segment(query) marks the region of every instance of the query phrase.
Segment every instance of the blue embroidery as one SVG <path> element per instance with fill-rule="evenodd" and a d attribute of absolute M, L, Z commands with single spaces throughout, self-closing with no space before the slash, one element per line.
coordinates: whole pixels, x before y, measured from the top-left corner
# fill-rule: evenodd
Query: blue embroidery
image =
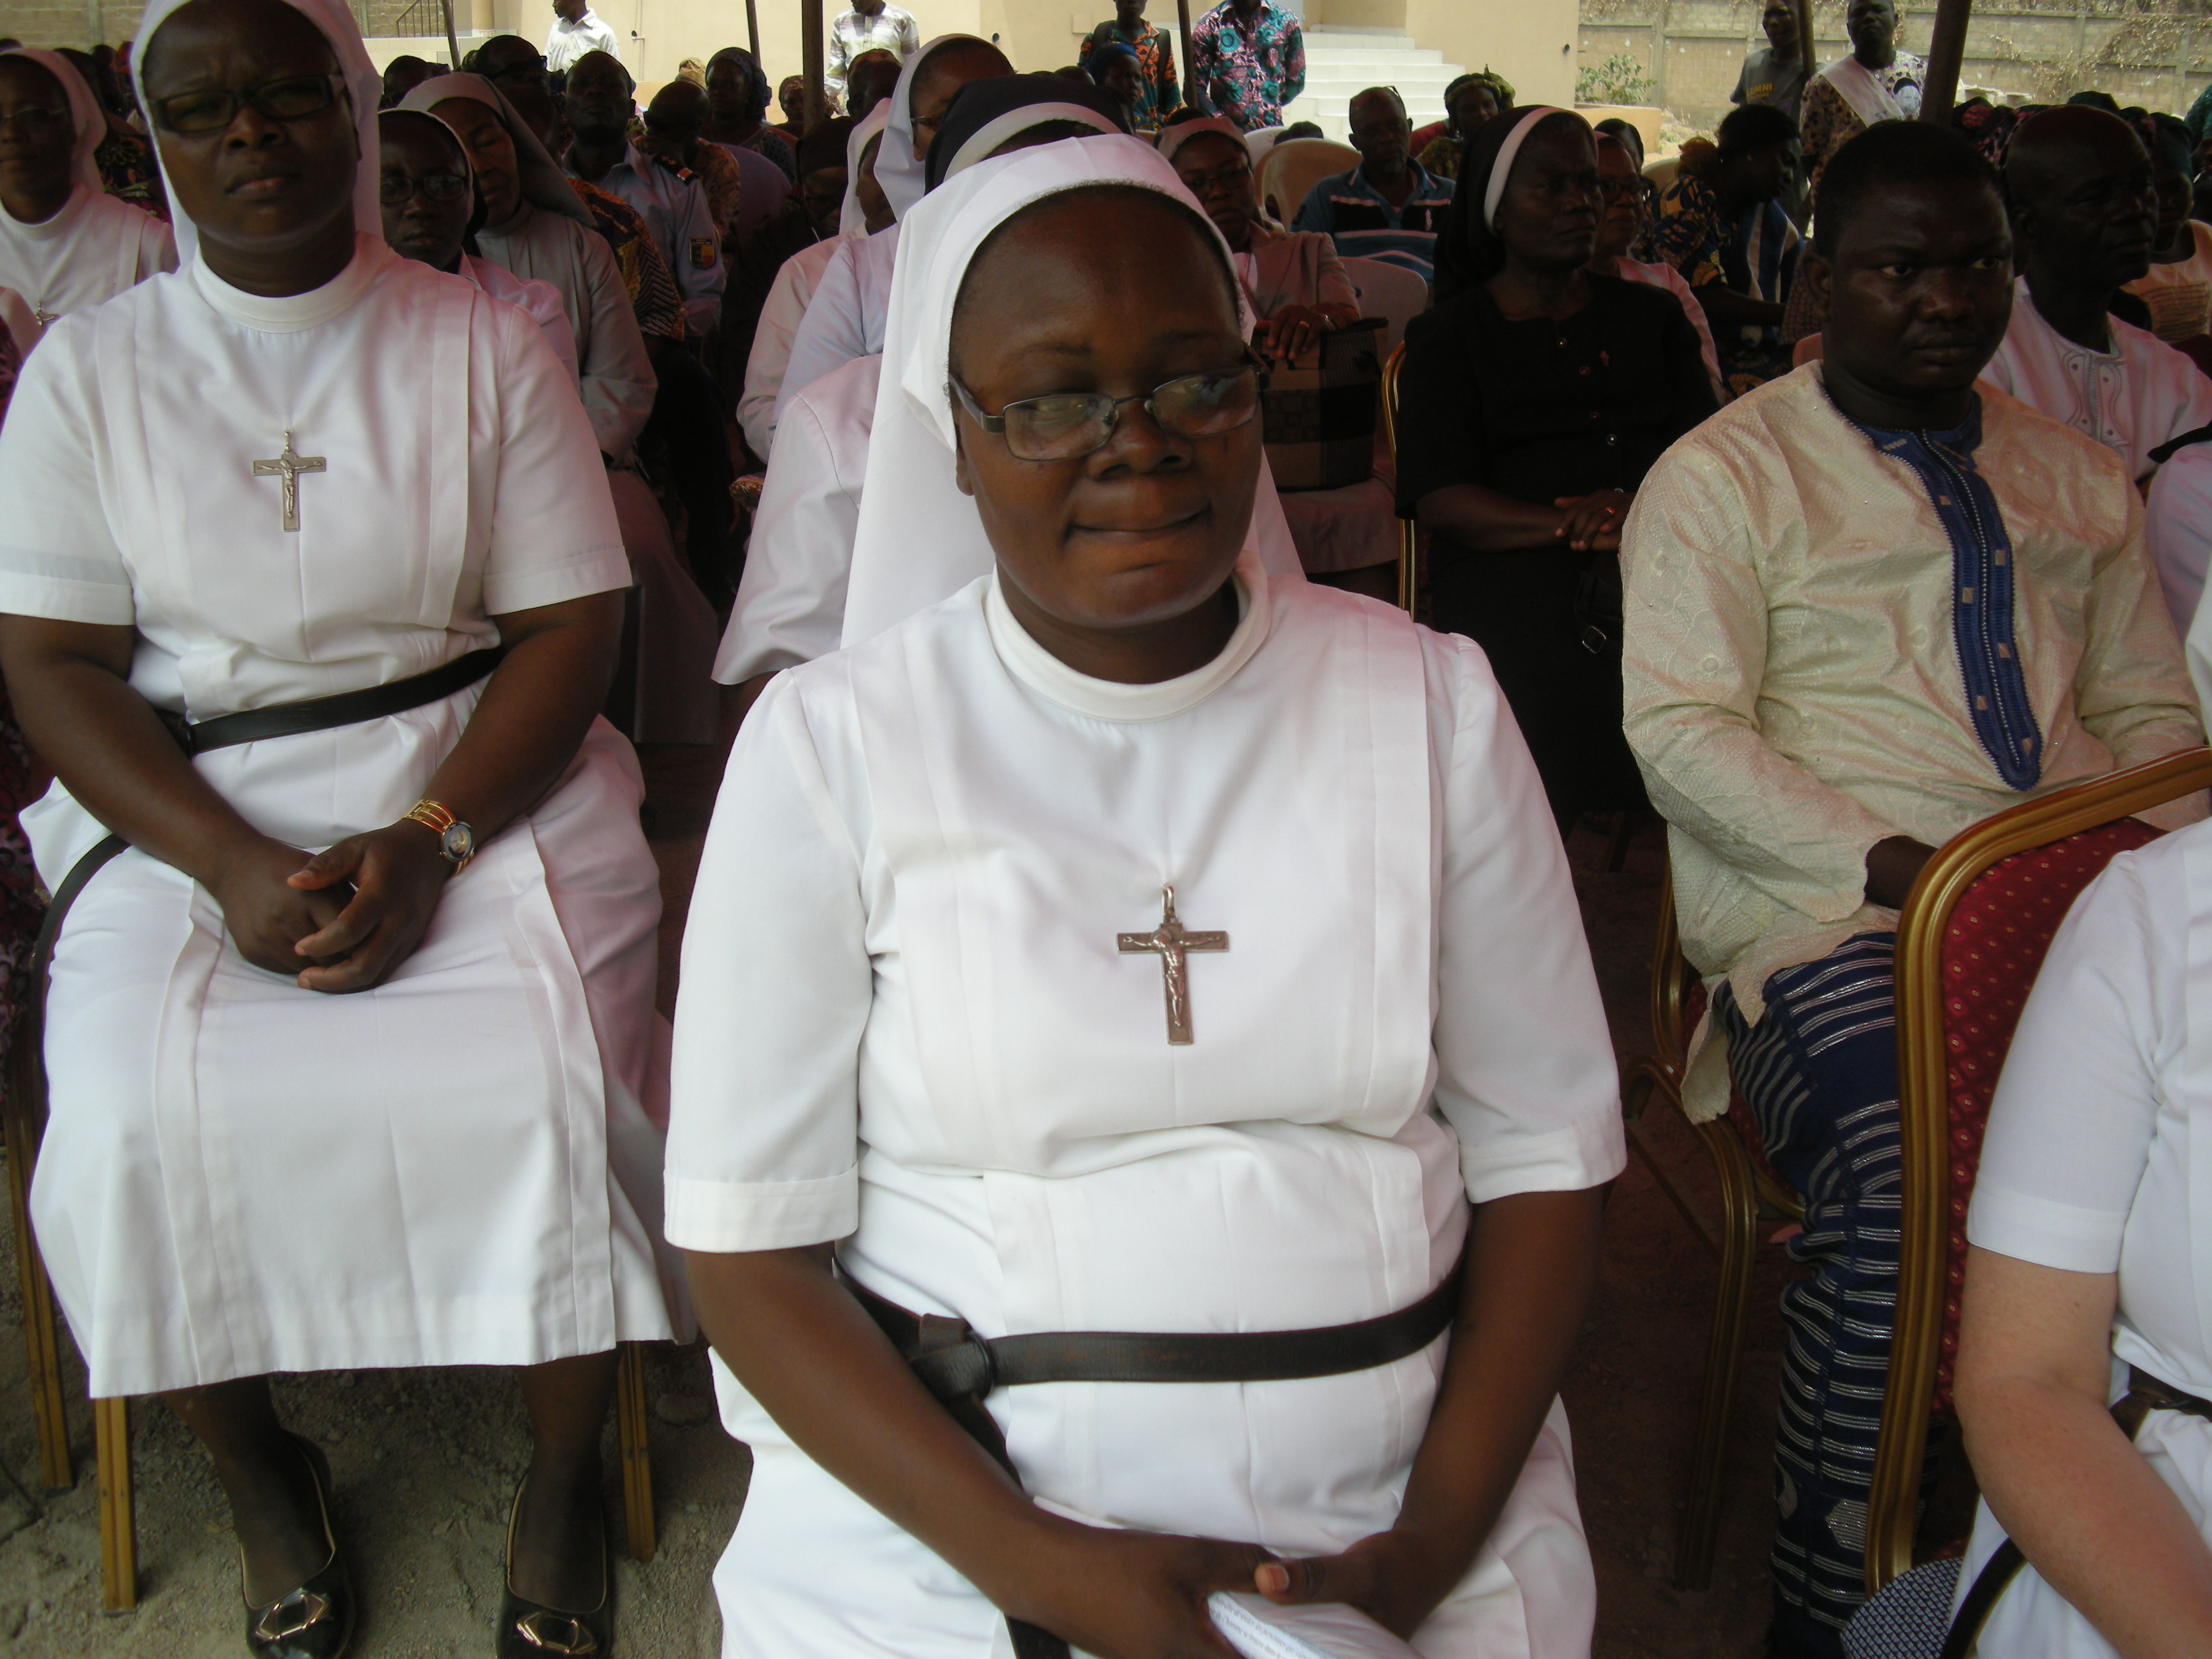
<path fill-rule="evenodd" d="M 2042 737 L 2027 694 L 2014 634 L 2014 558 L 2001 510 L 1971 458 L 1982 437 L 1978 397 L 1965 424 L 1949 432 L 1878 429 L 1854 422 L 1880 450 L 1911 465 L 1926 490 L 1954 550 L 1953 629 L 1970 719 L 2003 783 L 2017 792 L 2030 789 L 2040 781 Z"/>

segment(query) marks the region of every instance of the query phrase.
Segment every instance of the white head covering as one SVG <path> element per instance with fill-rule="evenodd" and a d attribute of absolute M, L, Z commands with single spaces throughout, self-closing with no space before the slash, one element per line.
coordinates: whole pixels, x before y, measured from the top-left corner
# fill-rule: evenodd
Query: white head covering
<path fill-rule="evenodd" d="M 1516 153 L 1536 126 L 1546 118 L 1565 112 L 1556 107 L 1538 106 L 1514 112 L 1514 125 L 1499 149 L 1489 175 L 1482 206 L 1482 224 L 1493 226 Z"/>
<path fill-rule="evenodd" d="M 1200 135 L 1211 133 L 1224 137 L 1241 149 L 1245 149 L 1244 136 L 1232 121 L 1219 116 L 1208 116 L 1179 123 L 1162 130 L 1158 136 L 1158 146 L 1164 159 L 1172 164 L 1176 155 L 1184 144 Z"/>
<path fill-rule="evenodd" d="M 21 57 L 39 64 L 54 77 L 66 99 L 75 130 L 70 166 L 73 184 L 98 192 L 105 189 L 94 155 L 108 133 L 106 117 L 93 91 L 76 66 L 57 52 L 40 48 L 16 47 L 0 52 L 0 57 Z"/>
<path fill-rule="evenodd" d="M 884 131 L 890 116 L 891 99 L 880 99 L 848 136 L 848 181 L 840 218 L 840 236 L 850 239 L 864 238 L 868 234 L 865 210 L 857 198 L 862 155 L 871 137 Z"/>
<path fill-rule="evenodd" d="M 911 99 L 915 83 L 923 69 L 936 53 L 948 46 L 966 44 L 1000 53 L 1000 47 L 974 35 L 954 33 L 934 37 L 907 60 L 890 97 L 885 100 L 890 109 L 875 170 L 875 178 L 888 198 L 896 217 L 902 221 L 925 194 L 925 161 L 915 156 Z"/>
<path fill-rule="evenodd" d="M 356 235 L 369 237 L 379 249 L 383 247 L 378 161 L 380 143 L 376 122 L 382 78 L 370 58 L 357 25 L 344 0 L 284 0 L 320 31 L 333 50 L 344 85 L 341 95 L 349 107 L 360 153 L 353 193 Z M 149 0 L 135 35 L 134 73 L 138 78 L 141 105 L 154 119 L 143 82 L 144 69 L 152 54 L 160 27 L 189 0 Z M 179 270 L 188 268 L 197 258 L 198 231 L 184 208 L 163 161 L 163 185 L 171 210 Z M 157 131 L 155 150 L 160 155 Z"/>
<path fill-rule="evenodd" d="M 980 162 L 939 185 L 904 220 L 890 298 L 884 353 L 846 602 L 842 643 L 855 645 L 951 595 L 994 568 L 994 556 L 974 503 L 955 484 L 954 420 L 948 398 L 949 343 L 954 303 L 973 256 L 994 230 L 1022 209 L 1045 198 L 1091 185 L 1126 185 L 1153 190 L 1182 204 L 1216 239 L 1227 270 L 1230 252 L 1190 194 L 1151 144 L 1130 137 L 1117 135 L 1060 141 Z M 1265 471 L 1246 540 L 1276 580 L 1301 571 Z M 1239 284 L 1239 328 L 1248 337 L 1254 322 Z"/>
<path fill-rule="evenodd" d="M 596 228 L 592 216 L 537 135 L 493 83 L 477 74 L 462 72 L 436 76 L 418 85 L 404 98 L 399 107 L 431 112 L 434 105 L 455 98 L 468 98 L 486 105 L 498 115 L 516 152 L 519 185 L 524 199 L 540 210 L 569 217 L 588 228 Z"/>

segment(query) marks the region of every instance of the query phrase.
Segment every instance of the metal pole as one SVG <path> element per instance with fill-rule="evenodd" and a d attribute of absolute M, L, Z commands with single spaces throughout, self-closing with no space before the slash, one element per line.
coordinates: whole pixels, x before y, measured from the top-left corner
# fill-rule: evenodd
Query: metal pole
<path fill-rule="evenodd" d="M 454 21 L 452 0 L 440 0 L 447 38 L 451 55 L 451 69 L 458 72 L 462 67 Z"/>
<path fill-rule="evenodd" d="M 1919 119 L 1941 125 L 1948 122 L 1956 98 L 1971 9 L 1971 0 L 1939 0 L 1931 38 L 1927 82 L 1923 89 Z"/>
<path fill-rule="evenodd" d="M 825 41 L 822 0 L 800 0 L 804 82 L 805 86 L 805 125 L 811 132 L 826 118 L 827 102 L 824 91 Z"/>
<path fill-rule="evenodd" d="M 746 0 L 746 13 L 748 24 L 750 52 L 757 64 L 760 62 L 761 55 L 760 35 L 757 0 Z"/>
<path fill-rule="evenodd" d="M 1800 98 L 1800 107 L 1802 112 L 1803 91 L 1809 90 L 1811 81 L 1822 66 L 1820 62 L 1814 31 L 1814 14 L 1810 0 L 1796 0 L 1795 9 L 1799 28 L 1801 61 L 1803 66 L 1802 88 Z"/>
<path fill-rule="evenodd" d="M 1190 9 L 1188 0 L 1177 0 L 1178 32 L 1183 64 L 1184 100 L 1187 104 L 1195 106 L 1198 100 L 1192 42 Z"/>

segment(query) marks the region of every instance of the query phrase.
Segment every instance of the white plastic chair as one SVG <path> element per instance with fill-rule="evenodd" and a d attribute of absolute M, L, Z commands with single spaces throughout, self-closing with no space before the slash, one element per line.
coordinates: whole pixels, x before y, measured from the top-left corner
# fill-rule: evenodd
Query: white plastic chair
<path fill-rule="evenodd" d="M 1429 307 L 1429 286 L 1418 273 L 1389 261 L 1349 256 L 1341 261 L 1359 295 L 1362 315 L 1383 318 L 1388 325 L 1379 350 L 1385 361 L 1402 340 L 1408 323 Z"/>

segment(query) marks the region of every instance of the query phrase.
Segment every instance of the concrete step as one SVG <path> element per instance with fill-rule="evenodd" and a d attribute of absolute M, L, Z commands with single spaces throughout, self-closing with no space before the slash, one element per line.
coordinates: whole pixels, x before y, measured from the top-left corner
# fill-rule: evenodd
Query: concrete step
<path fill-rule="evenodd" d="M 1443 91 L 1463 70 L 1444 61 L 1439 51 L 1420 47 L 1405 32 L 1319 25 L 1305 28 L 1306 82 L 1303 94 L 1285 108 L 1285 123 L 1314 120 L 1329 137 L 1343 142 L 1348 135 L 1350 98 L 1371 86 L 1395 86 L 1405 100 L 1412 123 L 1417 127 L 1443 118 Z"/>

